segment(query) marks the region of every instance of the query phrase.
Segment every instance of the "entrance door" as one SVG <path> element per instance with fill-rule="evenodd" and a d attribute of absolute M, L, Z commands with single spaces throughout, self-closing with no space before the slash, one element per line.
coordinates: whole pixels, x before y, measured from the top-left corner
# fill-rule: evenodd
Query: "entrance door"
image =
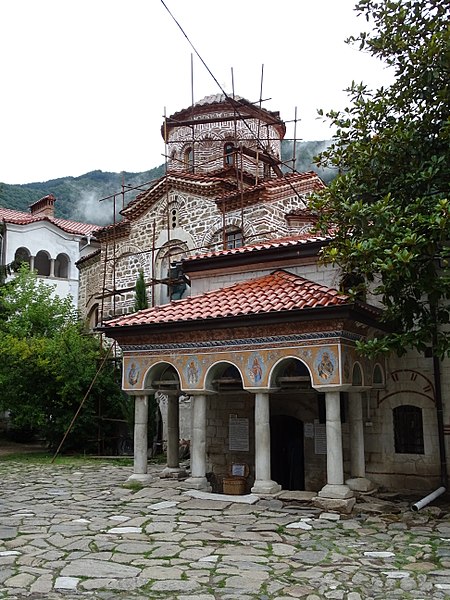
<path fill-rule="evenodd" d="M 304 468 L 303 435 L 303 422 L 295 418 L 284 415 L 273 415 L 270 420 L 271 440 L 271 477 L 286 490 L 304 490 Z"/>

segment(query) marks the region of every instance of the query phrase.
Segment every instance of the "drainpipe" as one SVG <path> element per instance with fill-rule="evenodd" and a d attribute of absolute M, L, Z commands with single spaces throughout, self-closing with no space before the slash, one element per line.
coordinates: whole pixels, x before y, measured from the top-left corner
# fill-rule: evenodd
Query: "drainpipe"
<path fill-rule="evenodd" d="M 436 355 L 433 347 L 433 366 L 435 391 L 436 407 L 439 445 L 440 463 L 440 474 L 442 487 L 448 488 L 448 479 L 446 455 L 444 428 L 444 421 L 442 395 L 441 378 L 440 359 Z"/>
<path fill-rule="evenodd" d="M 440 464 L 440 471 L 441 485 L 446 488 L 448 487 L 448 479 L 446 455 L 444 428 L 444 420 L 442 394 L 440 358 L 436 354 L 438 346 L 438 335 L 437 310 L 436 304 L 430 300 L 430 312 L 433 318 L 432 347 L 432 353 L 435 395 L 438 433 Z"/>

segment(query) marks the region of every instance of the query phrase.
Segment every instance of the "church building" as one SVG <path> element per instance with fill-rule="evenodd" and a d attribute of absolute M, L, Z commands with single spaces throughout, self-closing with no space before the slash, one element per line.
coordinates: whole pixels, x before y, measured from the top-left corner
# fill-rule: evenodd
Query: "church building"
<path fill-rule="evenodd" d="M 350 509 L 356 492 L 368 492 L 376 487 L 430 491 L 440 484 L 449 425 L 440 434 L 436 406 L 436 377 L 432 360 L 413 354 L 401 359 L 369 360 L 358 355 L 355 343 L 383 331 L 382 308 L 376 298 L 356 302 L 344 293 L 345 277 L 336 269 L 321 264 L 320 251 L 331 239 L 310 232 L 315 219 L 308 209 L 308 196 L 325 186 L 316 173 L 291 172 L 281 160 L 281 144 L 287 128 L 278 114 L 238 97 L 211 95 L 166 119 L 162 127 L 167 156 L 166 175 L 141 191 L 121 212 L 122 220 L 96 232 L 100 250 L 80 260 L 80 308 L 105 336 L 118 342 L 123 359 L 123 388 L 135 402 L 134 479 L 147 480 L 148 420 L 148 397 L 154 394 L 159 403 L 167 449 L 167 465 L 162 475 L 183 478 L 183 486 L 202 490 L 225 491 L 230 480 L 240 480 L 243 493 L 274 494 L 281 490 L 303 490 L 315 493 L 318 500 Z M 141 270 L 147 285 L 149 308 L 134 313 L 134 286 Z M 190 437 L 191 467 L 186 479 L 178 459 L 179 438 Z M 439 376 L 449 379 L 445 368 Z"/>

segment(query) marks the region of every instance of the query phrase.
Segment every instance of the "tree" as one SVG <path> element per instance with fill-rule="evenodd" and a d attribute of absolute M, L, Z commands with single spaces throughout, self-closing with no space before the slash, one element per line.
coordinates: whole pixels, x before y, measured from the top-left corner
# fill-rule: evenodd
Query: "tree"
<path fill-rule="evenodd" d="M 449 235 L 450 217 L 449 192 L 450 136 L 449 113 L 450 6 L 447 0 L 360 0 L 355 7 L 373 26 L 370 32 L 348 40 L 386 63 L 393 72 L 394 80 L 390 86 L 372 92 L 363 84 L 352 83 L 348 91 L 351 105 L 342 111 L 329 111 L 326 116 L 336 128 L 331 147 L 318 157 L 318 165 L 338 168 L 340 174 L 325 191 L 311 202 L 318 214 L 320 230 L 328 232 L 333 228 L 334 240 L 325 251 L 325 259 L 339 266 L 359 283 L 352 292 L 359 293 L 370 290 L 379 296 L 385 307 L 384 319 L 392 326 L 391 332 L 365 344 L 364 349 L 369 353 L 397 351 L 400 355 L 412 347 L 421 351 L 432 344 L 434 353 L 441 357 L 450 354 L 449 305 L 450 291 L 449 262 L 450 252 Z"/>
<path fill-rule="evenodd" d="M 62 299 L 53 294 L 54 288 L 41 281 L 23 265 L 16 276 L 0 288 L 0 390 L 0 410 L 9 411 L 12 429 L 20 431 L 38 431 L 53 449 L 58 445 L 78 408 L 97 371 L 105 352 L 97 338 L 85 332 L 69 299 Z M 125 399 L 120 387 L 120 374 L 111 362 L 107 362 L 100 372 L 88 398 L 64 446 L 64 450 L 92 450 L 96 448 L 99 423 L 97 417 L 100 402 L 103 416 L 118 419 L 123 418 Z M 103 436 L 113 437 L 111 422 L 103 422 Z"/>
<path fill-rule="evenodd" d="M 134 307 L 136 311 L 142 310 L 148 308 L 148 303 L 145 283 L 143 271 L 139 270 L 139 275 L 136 282 L 135 291 L 135 303 Z"/>

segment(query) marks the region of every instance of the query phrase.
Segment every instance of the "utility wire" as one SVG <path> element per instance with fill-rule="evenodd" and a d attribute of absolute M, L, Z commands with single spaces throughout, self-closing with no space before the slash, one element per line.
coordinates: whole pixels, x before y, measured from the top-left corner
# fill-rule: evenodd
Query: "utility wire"
<path fill-rule="evenodd" d="M 231 102 L 236 112 L 242 119 L 245 125 L 253 135 L 253 132 L 250 127 L 246 122 L 246 118 L 236 107 L 236 100 L 227 94 L 196 48 L 183 28 L 167 6 L 164 0 L 160 0 L 162 4 L 182 33 L 195 53 L 227 100 Z M 295 194 L 302 202 L 306 207 L 306 204 L 291 182 L 287 182 L 289 186 Z M 264 147 L 258 136 L 255 140 L 258 146 L 264 151 Z M 294 168 L 291 170 L 295 172 Z"/>

